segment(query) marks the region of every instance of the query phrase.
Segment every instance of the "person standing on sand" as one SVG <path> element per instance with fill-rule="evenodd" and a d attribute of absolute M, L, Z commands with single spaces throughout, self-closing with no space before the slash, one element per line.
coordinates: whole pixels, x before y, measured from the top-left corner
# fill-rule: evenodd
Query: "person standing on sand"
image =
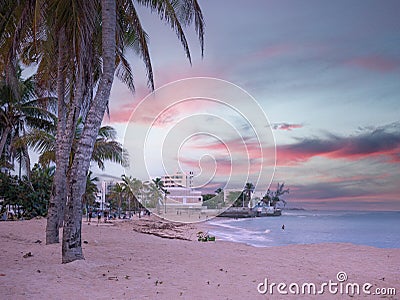
<path fill-rule="evenodd" d="M 89 213 L 89 224 L 91 221 L 91 219 L 93 215 L 91 210 Z"/>
<path fill-rule="evenodd" d="M 283 223 L 282 227 L 282 230 L 285 230 L 285 225 Z"/>
<path fill-rule="evenodd" d="M 101 214 L 99 210 L 97 217 L 98 217 L 98 223 L 96 224 L 99 224 L 101 220 Z"/>

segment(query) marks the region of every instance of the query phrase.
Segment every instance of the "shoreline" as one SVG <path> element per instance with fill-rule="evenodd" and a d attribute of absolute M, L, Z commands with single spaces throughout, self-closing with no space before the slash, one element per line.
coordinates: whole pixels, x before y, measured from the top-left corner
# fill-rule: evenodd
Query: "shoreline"
<path fill-rule="evenodd" d="M 348 243 L 363 246 L 371 246 L 382 249 L 400 249 L 400 245 L 399 241 L 400 235 L 396 228 L 400 225 L 398 212 L 386 212 L 382 215 L 369 212 L 357 213 L 359 212 L 339 212 L 326 211 L 324 212 L 298 213 L 283 215 L 278 219 L 270 217 L 233 219 L 223 218 L 217 218 L 210 221 L 210 233 L 219 237 L 224 240 L 250 245 L 258 248 L 279 246 L 316 244 L 327 243 Z"/>
<path fill-rule="evenodd" d="M 189 225 L 182 225 L 177 228 L 156 229 L 163 226 L 158 220 L 143 219 L 102 224 L 97 227 L 94 221 L 90 226 L 84 221 L 82 225 L 82 244 L 85 260 L 76 261 L 65 265 L 61 264 L 61 245 L 44 245 L 46 219 L 35 219 L 27 221 L 0 222 L 0 239 L 2 247 L 0 254 L 0 285 L 4 299 L 39 299 L 45 297 L 63 299 L 203 299 L 241 299 L 245 298 L 258 299 L 290 297 L 299 298 L 303 295 L 260 295 L 257 290 L 257 285 L 263 282 L 265 278 L 274 282 L 313 282 L 319 284 L 329 280 L 335 280 L 338 272 L 346 272 L 350 282 L 370 282 L 374 288 L 395 288 L 400 294 L 400 249 L 387 249 L 338 243 L 328 244 L 296 245 L 266 247 L 260 248 L 230 241 L 201 242 L 176 238 L 163 238 L 150 233 L 146 234 L 138 232 L 138 227 L 176 236 L 180 234 L 191 236 L 198 231 L 204 230 L 203 224 Z M 324 299 L 343 299 L 344 295 L 324 294 Z M 306 299 L 319 296 L 304 295 Z M 396 300 L 398 296 L 388 297 Z"/>

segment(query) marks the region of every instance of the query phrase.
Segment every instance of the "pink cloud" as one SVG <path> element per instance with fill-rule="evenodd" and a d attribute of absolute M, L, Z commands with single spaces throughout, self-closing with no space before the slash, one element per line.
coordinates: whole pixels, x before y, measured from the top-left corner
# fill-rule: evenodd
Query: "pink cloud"
<path fill-rule="evenodd" d="M 254 54 L 254 58 L 259 59 L 267 59 L 273 57 L 282 55 L 293 51 L 298 46 L 295 46 L 287 44 L 276 44 L 278 45 L 267 46 Z"/>
<path fill-rule="evenodd" d="M 302 128 L 303 126 L 302 124 L 298 124 L 282 123 L 273 123 L 275 124 L 271 124 L 272 129 L 277 130 L 283 130 L 290 131 L 294 129 Z"/>
<path fill-rule="evenodd" d="M 241 137 L 239 138 L 224 140 L 224 142 L 217 141 L 209 142 L 198 143 L 192 147 L 195 149 L 202 149 L 206 151 L 228 151 L 233 154 L 240 154 L 243 158 L 245 157 L 250 159 L 254 159 L 254 160 L 263 158 L 263 152 L 270 152 L 274 150 L 267 148 L 263 148 L 259 141 L 252 138 L 246 137 Z"/>
<path fill-rule="evenodd" d="M 361 57 L 355 58 L 346 62 L 346 64 L 366 69 L 373 71 L 384 72 L 391 72 L 397 69 L 400 65 L 400 61 L 398 60 L 391 59 L 381 56 L 363 56 L 365 57 Z"/>
<path fill-rule="evenodd" d="M 110 121 L 116 123 L 127 122 L 133 111 L 142 100 L 152 92 L 145 84 L 137 84 L 135 94 L 133 94 L 124 87 L 120 87 L 120 82 L 113 91 L 110 100 Z M 193 67 L 189 67 L 182 65 L 174 66 L 171 73 L 171 66 L 155 69 L 155 74 L 156 90 L 164 85 L 183 79 L 194 77 L 199 77 L 203 76 L 219 78 L 224 78 L 223 74 L 216 72 L 216 69 L 211 67 L 206 64 L 199 64 Z M 163 99 L 156 99 L 153 103 L 153 105 L 147 105 L 142 118 L 136 120 L 139 122 L 148 122 L 147 115 L 151 115 L 158 114 L 162 105 Z M 187 102 L 184 106 L 180 106 L 177 112 L 185 110 L 188 112 L 197 112 L 196 108 L 202 107 L 198 103 L 193 105 Z M 171 119 L 165 115 L 156 121 L 156 125 L 162 126 L 164 122 L 169 123 Z M 172 99 L 174 98 L 174 94 L 166 95 Z M 175 95 L 179 95 L 179 91 L 175 91 Z M 173 109 L 170 113 L 174 113 Z"/>
<path fill-rule="evenodd" d="M 277 146 L 277 163 L 280 165 L 290 165 L 307 161 L 314 157 L 326 157 L 332 159 L 339 159 L 356 160 L 375 157 L 379 157 L 386 158 L 388 162 L 395 163 L 400 163 L 400 135 L 398 129 L 400 124 L 396 123 L 380 128 L 374 129 L 373 131 L 353 136 L 345 137 L 331 136 L 326 139 L 317 139 L 319 138 L 301 140 L 294 144 Z"/>

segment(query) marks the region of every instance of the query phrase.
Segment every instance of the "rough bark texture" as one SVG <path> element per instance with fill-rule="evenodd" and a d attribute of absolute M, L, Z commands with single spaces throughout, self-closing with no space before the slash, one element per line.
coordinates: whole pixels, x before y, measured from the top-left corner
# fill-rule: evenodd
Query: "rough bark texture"
<path fill-rule="evenodd" d="M 65 190 L 66 178 L 66 166 L 62 159 L 63 147 L 62 139 L 65 129 L 65 119 L 66 121 L 64 96 L 65 78 L 62 71 L 63 67 L 63 51 L 62 49 L 64 41 L 64 37 L 62 33 L 60 33 L 58 47 L 57 85 L 58 107 L 58 118 L 56 138 L 56 149 L 55 153 L 56 159 L 56 165 L 51 194 L 49 202 L 46 230 L 46 244 L 53 244 L 59 242 L 59 213 L 63 190 Z"/>
<path fill-rule="evenodd" d="M 7 140 L 7 138 L 11 131 L 11 127 L 7 126 L 7 127 L 3 129 L 2 136 L 0 142 L 0 156 L 1 156 L 4 150 L 5 145 Z"/>
<path fill-rule="evenodd" d="M 65 100 L 65 77 L 63 69 L 65 62 L 65 35 L 62 29 L 59 36 L 59 43 L 57 79 L 58 111 L 58 118 L 56 138 L 57 142 L 56 147 L 56 168 L 54 176 L 51 197 L 49 203 L 48 216 L 46 230 L 46 244 L 59 243 L 59 229 L 62 225 L 64 217 L 64 208 L 66 200 L 66 190 L 67 182 L 66 177 L 72 140 L 75 131 L 73 114 L 74 116 L 76 114 L 75 109 L 71 109 L 67 119 L 67 110 Z M 75 106 L 72 104 L 70 103 L 70 106 Z"/>
<path fill-rule="evenodd" d="M 65 223 L 63 231 L 62 252 L 62 262 L 65 263 L 84 258 L 82 251 L 81 240 L 82 210 L 82 196 L 85 190 L 86 178 L 90 163 L 90 158 L 92 154 L 94 143 L 104 115 L 112 86 L 115 68 L 115 38 L 116 16 L 116 3 L 112 0 L 102 0 L 102 42 L 103 72 L 100 80 L 99 87 L 93 100 L 90 104 L 88 113 L 81 137 L 77 145 L 68 177 L 67 201 Z"/>

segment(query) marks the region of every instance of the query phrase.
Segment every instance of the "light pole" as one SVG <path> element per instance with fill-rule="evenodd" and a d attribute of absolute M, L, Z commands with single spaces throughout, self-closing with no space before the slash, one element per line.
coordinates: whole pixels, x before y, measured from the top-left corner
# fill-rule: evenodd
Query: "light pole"
<path fill-rule="evenodd" d="M 164 198 L 164 213 L 166 216 L 166 208 L 167 194 L 167 189 L 165 189 L 164 192 L 165 193 Z"/>
<path fill-rule="evenodd" d="M 131 219 L 131 210 L 130 205 L 131 201 L 131 197 L 129 195 L 128 200 L 128 205 L 129 215 L 129 219 Z"/>

